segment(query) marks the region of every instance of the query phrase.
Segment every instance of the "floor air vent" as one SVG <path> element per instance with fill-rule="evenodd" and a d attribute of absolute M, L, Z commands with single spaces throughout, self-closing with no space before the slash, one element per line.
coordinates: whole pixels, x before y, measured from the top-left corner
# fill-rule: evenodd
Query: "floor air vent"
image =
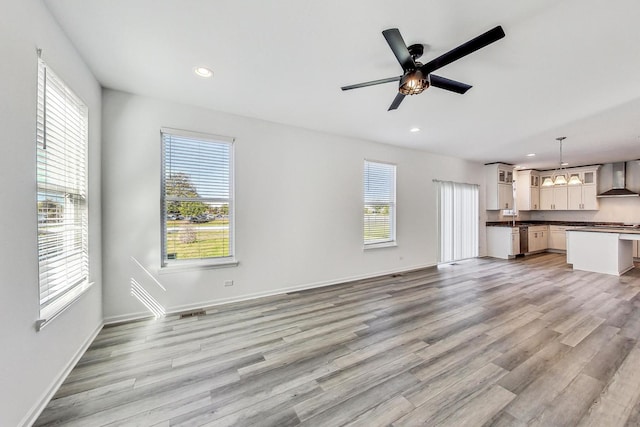
<path fill-rule="evenodd" d="M 197 310 L 199 311 L 195 311 L 183 313 L 180 314 L 180 319 L 193 317 L 197 316 L 206 315 L 206 312 L 203 310 Z"/>

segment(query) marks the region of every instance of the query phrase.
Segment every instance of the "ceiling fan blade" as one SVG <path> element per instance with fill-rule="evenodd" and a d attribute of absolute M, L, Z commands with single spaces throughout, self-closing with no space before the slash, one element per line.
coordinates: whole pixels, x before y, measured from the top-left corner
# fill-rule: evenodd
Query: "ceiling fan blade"
<path fill-rule="evenodd" d="M 415 69 L 416 66 L 415 62 L 411 56 L 407 47 L 398 29 L 395 28 L 385 30 L 382 32 L 386 40 L 404 71 L 408 69 Z"/>
<path fill-rule="evenodd" d="M 455 48 L 435 59 L 430 61 L 422 66 L 421 69 L 425 74 L 429 74 L 434 71 L 482 48 L 504 37 L 505 34 L 501 26 L 496 26 L 496 27 L 478 36 Z"/>
<path fill-rule="evenodd" d="M 402 76 L 397 76 L 399 77 L 394 77 L 376 80 L 367 82 L 350 85 L 342 87 L 340 88 L 344 91 L 359 88 L 376 85 L 381 84 L 400 81 L 400 80 Z"/>
<path fill-rule="evenodd" d="M 466 93 L 472 86 L 467 84 L 446 78 L 432 74 L 430 76 L 430 82 L 431 86 L 450 91 L 460 94 Z"/>
<path fill-rule="evenodd" d="M 395 110 L 397 109 L 403 100 L 405 96 L 404 94 L 398 93 L 394 99 L 394 100 L 388 109 L 388 111 Z"/>

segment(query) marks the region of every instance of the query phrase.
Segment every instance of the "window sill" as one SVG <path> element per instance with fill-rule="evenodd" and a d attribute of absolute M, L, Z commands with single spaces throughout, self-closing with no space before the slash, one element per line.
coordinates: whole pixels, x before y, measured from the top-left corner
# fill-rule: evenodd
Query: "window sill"
<path fill-rule="evenodd" d="M 73 288 L 65 297 L 60 299 L 59 302 L 54 303 L 50 306 L 46 307 L 43 311 L 40 312 L 40 318 L 36 320 L 36 331 L 40 331 L 53 320 L 57 317 L 73 304 L 92 287 L 95 282 L 86 282 Z"/>
<path fill-rule="evenodd" d="M 176 261 L 170 262 L 161 267 L 158 274 L 168 274 L 177 273 L 194 270 L 203 270 L 234 267 L 239 266 L 239 261 L 232 259 L 226 259 L 222 261 L 211 261 L 209 260 L 205 261 L 201 260 L 193 261 Z"/>
<path fill-rule="evenodd" d="M 396 247 L 398 246 L 396 241 L 392 241 L 390 242 L 384 242 L 380 243 L 368 244 L 363 246 L 363 250 L 377 249 L 382 248 Z"/>

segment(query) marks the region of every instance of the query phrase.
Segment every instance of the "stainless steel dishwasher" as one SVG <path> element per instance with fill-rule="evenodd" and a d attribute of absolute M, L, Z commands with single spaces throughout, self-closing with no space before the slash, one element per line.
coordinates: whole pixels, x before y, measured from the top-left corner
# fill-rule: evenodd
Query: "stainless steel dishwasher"
<path fill-rule="evenodd" d="M 528 226 L 526 225 L 519 225 L 520 247 L 520 254 L 526 254 L 528 251 Z"/>

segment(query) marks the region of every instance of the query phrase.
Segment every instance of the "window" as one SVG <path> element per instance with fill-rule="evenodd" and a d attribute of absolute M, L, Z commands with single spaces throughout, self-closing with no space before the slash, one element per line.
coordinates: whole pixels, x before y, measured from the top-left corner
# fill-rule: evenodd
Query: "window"
<path fill-rule="evenodd" d="M 438 217 L 440 241 L 439 256 L 439 262 L 444 263 L 478 256 L 478 232 L 479 214 L 478 185 L 439 181 L 435 181 L 438 187 Z"/>
<path fill-rule="evenodd" d="M 37 126 L 36 138 L 38 244 L 40 303 L 40 318 L 37 323 L 38 329 L 69 305 L 88 285 L 89 264 L 88 259 L 87 161 L 87 150 L 88 114 L 87 107 L 40 58 L 38 64 Z"/>
<path fill-rule="evenodd" d="M 395 243 L 395 218 L 396 166 L 392 164 L 375 162 L 365 160 L 364 165 L 364 241 L 365 247 L 388 246 Z"/>
<path fill-rule="evenodd" d="M 232 196 L 233 156 L 233 139 L 170 129 L 163 129 L 161 134 L 163 151 L 162 190 L 162 265 L 182 263 L 186 261 L 211 264 L 236 263 L 233 259 L 233 200 Z"/>

